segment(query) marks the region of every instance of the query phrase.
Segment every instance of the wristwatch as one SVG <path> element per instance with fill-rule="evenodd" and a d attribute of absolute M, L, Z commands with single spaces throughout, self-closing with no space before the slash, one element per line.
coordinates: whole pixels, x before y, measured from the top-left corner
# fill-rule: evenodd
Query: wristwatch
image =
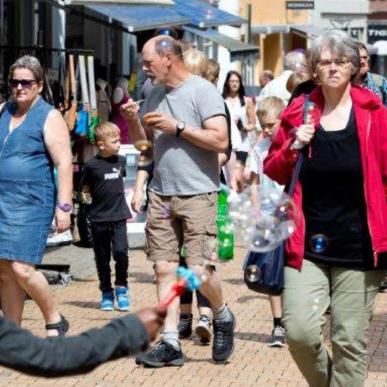
<path fill-rule="evenodd" d="M 71 204 L 67 203 L 58 203 L 56 207 L 62 210 L 62 211 L 67 213 L 71 211 L 73 207 Z"/>
<path fill-rule="evenodd" d="M 178 121 L 176 125 L 176 137 L 179 137 L 184 130 L 185 128 L 185 122 L 183 121 Z"/>

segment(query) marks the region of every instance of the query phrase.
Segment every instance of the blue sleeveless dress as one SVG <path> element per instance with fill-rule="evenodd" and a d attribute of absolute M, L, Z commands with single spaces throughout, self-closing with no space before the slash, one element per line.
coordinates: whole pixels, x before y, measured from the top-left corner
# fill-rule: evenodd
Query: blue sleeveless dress
<path fill-rule="evenodd" d="M 50 226 L 54 215 L 55 205 L 55 195 L 53 169 L 53 164 L 44 143 L 43 130 L 46 119 L 52 107 L 40 97 L 27 114 L 23 123 L 9 133 L 9 127 L 11 116 L 17 107 L 11 103 L 0 118 L 0 259 L 25 262 L 38 265 L 42 260 Z"/>

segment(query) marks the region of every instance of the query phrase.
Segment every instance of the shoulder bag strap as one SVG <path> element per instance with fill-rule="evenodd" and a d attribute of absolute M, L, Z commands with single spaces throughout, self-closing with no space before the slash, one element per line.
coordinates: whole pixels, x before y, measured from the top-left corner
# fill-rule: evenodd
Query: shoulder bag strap
<path fill-rule="evenodd" d="M 298 181 L 301 170 L 302 165 L 304 158 L 304 149 L 302 149 L 299 153 L 299 157 L 298 157 L 292 177 L 291 181 L 287 190 L 287 193 L 291 196 L 293 195 L 297 181 Z M 306 122 L 307 118 L 308 110 L 309 106 L 309 102 L 310 98 L 308 93 L 307 95 L 306 93 L 304 103 L 304 108 L 303 112 L 304 122 Z"/>

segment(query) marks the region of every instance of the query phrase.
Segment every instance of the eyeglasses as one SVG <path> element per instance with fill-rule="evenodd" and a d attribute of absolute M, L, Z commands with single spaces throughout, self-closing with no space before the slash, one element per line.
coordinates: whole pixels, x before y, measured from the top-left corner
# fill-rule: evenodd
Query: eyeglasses
<path fill-rule="evenodd" d="M 324 69 L 330 68 L 332 64 L 335 64 L 336 67 L 340 69 L 345 69 L 350 63 L 348 60 L 343 58 L 344 59 L 326 60 L 322 60 L 318 61 L 319 66 Z"/>
<path fill-rule="evenodd" d="M 17 88 L 19 85 L 20 84 L 23 89 L 25 88 L 30 89 L 35 82 L 36 84 L 36 81 L 32 79 L 10 79 L 9 82 L 9 86 L 12 88 Z"/>

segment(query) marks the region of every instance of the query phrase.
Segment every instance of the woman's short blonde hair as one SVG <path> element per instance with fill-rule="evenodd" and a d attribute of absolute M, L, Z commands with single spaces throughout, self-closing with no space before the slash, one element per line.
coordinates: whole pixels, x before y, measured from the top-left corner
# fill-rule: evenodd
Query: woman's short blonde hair
<path fill-rule="evenodd" d="M 293 93 L 294 89 L 300 84 L 308 80 L 309 78 L 309 74 L 304 72 L 293 72 L 288 79 L 287 83 L 286 84 L 286 88 L 289 93 Z"/>
<path fill-rule="evenodd" d="M 183 57 L 186 68 L 192 73 L 201 77 L 206 78 L 207 76 L 208 60 L 206 55 L 201 51 L 195 48 L 191 48 L 184 52 Z"/>
<path fill-rule="evenodd" d="M 96 127 L 95 131 L 95 135 L 96 141 L 104 141 L 117 136 L 120 137 L 120 131 L 119 127 L 115 124 L 111 122 L 104 122 Z"/>

